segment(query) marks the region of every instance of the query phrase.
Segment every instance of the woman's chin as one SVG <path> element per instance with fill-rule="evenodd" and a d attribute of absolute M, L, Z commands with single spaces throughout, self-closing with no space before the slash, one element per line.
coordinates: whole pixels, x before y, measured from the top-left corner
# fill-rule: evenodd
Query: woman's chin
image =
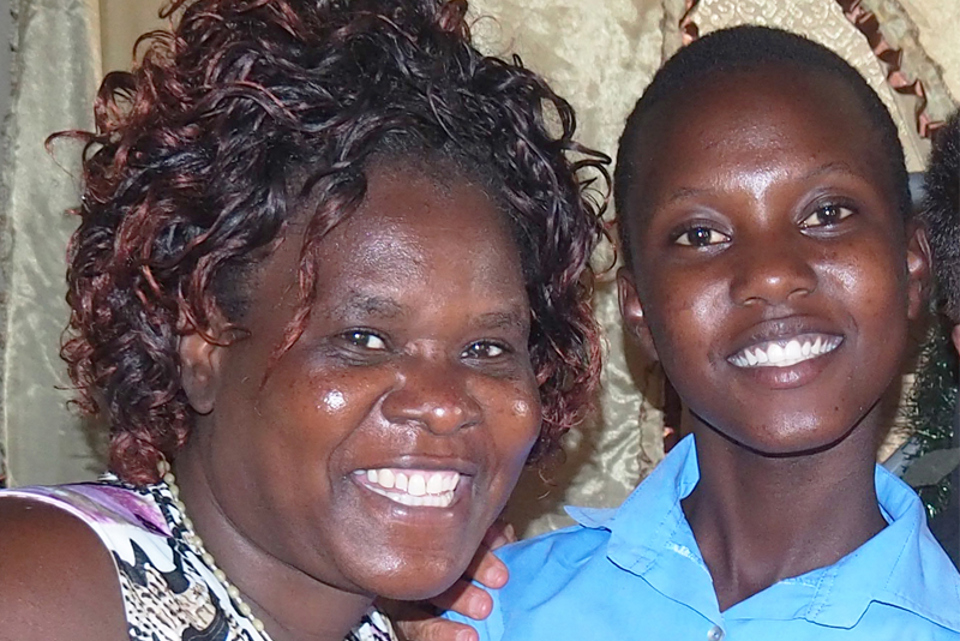
<path fill-rule="evenodd" d="M 370 592 L 380 597 L 397 600 L 408 601 L 417 601 L 431 598 L 443 592 L 453 585 L 462 574 L 466 564 L 446 567 L 432 567 L 428 568 L 412 564 L 406 568 L 402 568 L 395 572 L 373 578 L 369 581 Z"/>

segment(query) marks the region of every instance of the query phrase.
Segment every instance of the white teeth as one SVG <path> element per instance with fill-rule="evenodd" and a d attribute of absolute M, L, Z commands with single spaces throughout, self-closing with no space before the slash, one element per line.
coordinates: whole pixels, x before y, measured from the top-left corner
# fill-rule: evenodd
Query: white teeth
<path fill-rule="evenodd" d="M 395 476 L 393 472 L 389 469 L 381 469 L 379 472 L 379 485 L 386 489 L 390 489 L 394 488 L 395 482 Z"/>
<path fill-rule="evenodd" d="M 776 343 L 773 343 L 768 347 L 767 352 L 770 361 L 774 364 L 781 363 L 784 359 L 785 352 L 783 347 Z"/>
<path fill-rule="evenodd" d="M 802 348 L 799 342 L 795 340 L 792 340 L 787 343 L 785 350 L 785 357 L 789 360 L 799 360 L 802 356 Z"/>
<path fill-rule="evenodd" d="M 446 507 L 452 504 L 461 474 L 450 470 L 437 471 L 403 470 L 381 468 L 379 469 L 358 470 L 354 474 L 363 486 L 398 503 L 411 506 Z"/>
<path fill-rule="evenodd" d="M 835 350 L 842 342 L 842 337 L 825 335 L 803 335 L 784 341 L 772 341 L 749 347 L 729 358 L 730 362 L 735 366 L 744 368 L 757 367 L 788 367 L 804 361 L 812 359 Z"/>
<path fill-rule="evenodd" d="M 412 474 L 409 480 L 408 489 L 408 493 L 416 497 L 423 496 L 426 492 L 426 483 L 422 474 Z"/>

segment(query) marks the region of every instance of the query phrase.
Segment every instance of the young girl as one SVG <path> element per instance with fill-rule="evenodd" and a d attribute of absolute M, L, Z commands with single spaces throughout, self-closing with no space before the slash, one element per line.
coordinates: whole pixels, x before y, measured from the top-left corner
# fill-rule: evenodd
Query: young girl
<path fill-rule="evenodd" d="M 494 594 L 493 613 L 477 625 L 481 639 L 818 639 L 957 639 L 960 634 L 960 577 L 930 534 L 921 502 L 907 486 L 874 464 L 876 449 L 889 420 L 880 398 L 897 377 L 907 343 L 908 322 L 921 311 L 928 259 L 925 241 L 910 221 L 906 174 L 895 127 L 879 99 L 847 63 L 823 47 L 782 31 L 744 26 L 708 36 L 681 51 L 662 68 L 628 120 L 620 145 L 615 187 L 626 264 L 619 276 L 622 315 L 629 331 L 658 359 L 685 404 L 685 431 L 691 432 L 617 510 L 570 510 L 579 525 L 502 550 L 510 581 Z"/>

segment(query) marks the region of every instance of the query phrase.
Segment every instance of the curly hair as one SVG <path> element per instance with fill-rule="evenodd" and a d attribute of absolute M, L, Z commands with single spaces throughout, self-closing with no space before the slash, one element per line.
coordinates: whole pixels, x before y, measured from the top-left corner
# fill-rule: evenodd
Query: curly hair
<path fill-rule="evenodd" d="M 960 110 L 953 114 L 944 127 L 936 131 L 929 167 L 926 173 L 924 195 L 920 209 L 920 216 L 926 227 L 933 255 L 933 265 L 943 310 L 953 324 L 960 324 Z"/>
<path fill-rule="evenodd" d="M 172 460 L 188 438 L 195 417 L 180 383 L 178 338 L 192 331 L 219 339 L 224 322 L 231 340 L 243 340 L 242 321 L 250 273 L 275 247 L 287 223 L 315 194 L 299 263 L 300 304 L 276 357 L 296 342 L 309 317 L 316 294 L 316 264 L 323 259 L 323 236 L 364 201 L 367 169 L 375 157 L 449 159 L 466 174 L 479 177 L 508 218 L 517 242 L 532 312 L 530 349 L 543 409 L 543 424 L 531 461 L 556 449 L 561 434 L 584 418 L 600 375 L 600 338 L 589 304 L 592 282 L 588 259 L 602 231 L 601 220 L 608 194 L 607 157 L 574 142 L 575 116 L 572 107 L 519 61 L 482 56 L 471 44 L 464 0 L 174 0 L 160 16 L 181 15 L 176 28 L 143 35 L 141 60 L 132 72 L 113 72 L 104 79 L 95 104 L 96 131 L 67 133 L 84 141 L 81 223 L 70 243 L 67 298 L 72 314 L 62 350 L 83 411 L 106 418 L 111 428 L 111 469 L 131 483 L 153 482 L 160 457 Z"/>

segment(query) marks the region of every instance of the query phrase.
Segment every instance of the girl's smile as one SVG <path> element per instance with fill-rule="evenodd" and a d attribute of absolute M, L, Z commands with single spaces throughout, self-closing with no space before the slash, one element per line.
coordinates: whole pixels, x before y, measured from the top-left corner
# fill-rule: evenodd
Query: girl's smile
<path fill-rule="evenodd" d="M 764 341 L 738 351 L 727 359 L 734 365 L 743 368 L 785 368 L 820 357 L 833 351 L 842 344 L 843 337 L 817 333 L 807 333 L 787 339 L 779 339 L 775 341 Z"/>

